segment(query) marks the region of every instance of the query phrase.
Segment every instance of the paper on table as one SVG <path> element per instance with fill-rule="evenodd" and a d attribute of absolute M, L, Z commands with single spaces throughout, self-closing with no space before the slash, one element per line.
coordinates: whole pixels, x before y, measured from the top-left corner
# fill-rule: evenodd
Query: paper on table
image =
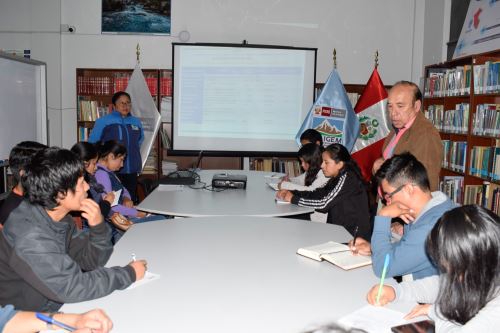
<path fill-rule="evenodd" d="M 403 324 L 408 322 L 404 318 L 405 314 L 401 312 L 382 307 L 378 307 L 370 305 L 367 305 L 341 318 L 338 321 L 341 325 L 353 328 L 363 329 L 371 333 L 391 333 L 391 327 Z"/>
<path fill-rule="evenodd" d="M 158 274 L 147 271 L 146 272 L 144 278 L 140 280 L 135 282 L 128 287 L 127 290 L 133 289 L 137 287 L 141 286 L 150 282 L 156 280 L 160 278 L 160 275 Z"/>
<path fill-rule="evenodd" d="M 114 195 L 114 200 L 112 204 L 111 205 L 112 207 L 118 205 L 122 190 L 123 189 L 118 189 L 120 190 L 114 191 L 113 192 L 115 196 Z"/>
<path fill-rule="evenodd" d="M 263 176 L 267 178 L 277 179 L 281 179 L 283 176 L 283 174 L 272 174 L 268 175 Z"/>
<path fill-rule="evenodd" d="M 291 203 L 284 200 L 277 198 L 275 198 L 276 203 L 279 204 L 289 204 Z"/>
<path fill-rule="evenodd" d="M 280 190 L 279 189 L 278 186 L 278 183 L 267 183 L 270 187 L 276 191 Z"/>
<path fill-rule="evenodd" d="M 158 187 L 158 191 L 182 191 L 184 187 L 184 185 L 174 185 L 164 184 L 160 184 Z"/>

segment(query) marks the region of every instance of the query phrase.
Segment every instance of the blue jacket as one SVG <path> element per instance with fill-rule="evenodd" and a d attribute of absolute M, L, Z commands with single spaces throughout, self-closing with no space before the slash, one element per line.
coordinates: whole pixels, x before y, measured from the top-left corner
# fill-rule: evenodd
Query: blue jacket
<path fill-rule="evenodd" d="M 142 169 L 142 161 L 140 152 L 140 148 L 144 138 L 144 133 L 140 119 L 129 114 L 128 116 L 124 117 L 118 112 L 114 110 L 110 114 L 98 119 L 95 123 L 88 141 L 94 143 L 100 141 L 104 142 L 110 140 L 116 140 L 123 144 L 127 149 L 127 155 L 120 173 L 140 173 Z"/>
<path fill-rule="evenodd" d="M 447 211 L 457 206 L 442 192 L 432 192 L 433 197 L 418 218 L 412 223 L 404 225 L 404 234 L 400 241 L 391 244 L 391 218 L 379 216 L 375 216 L 374 228 L 371 240 L 372 258 L 374 273 L 379 277 L 381 276 L 385 259 L 385 256 L 388 252 L 390 256 L 390 262 L 385 276 L 390 277 L 411 274 L 415 280 L 438 274 L 438 270 L 432 263 L 426 253 L 425 248 L 425 241 L 427 236 L 432 229 L 439 218 Z"/>

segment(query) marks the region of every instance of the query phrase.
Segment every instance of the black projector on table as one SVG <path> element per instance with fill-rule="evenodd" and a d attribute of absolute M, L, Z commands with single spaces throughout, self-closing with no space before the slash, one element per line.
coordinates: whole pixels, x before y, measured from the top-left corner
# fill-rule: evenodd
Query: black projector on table
<path fill-rule="evenodd" d="M 221 173 L 223 174 L 215 174 L 212 179 L 212 187 L 217 188 L 225 188 L 246 189 L 247 177 L 246 175 L 229 175 L 225 173 Z"/>

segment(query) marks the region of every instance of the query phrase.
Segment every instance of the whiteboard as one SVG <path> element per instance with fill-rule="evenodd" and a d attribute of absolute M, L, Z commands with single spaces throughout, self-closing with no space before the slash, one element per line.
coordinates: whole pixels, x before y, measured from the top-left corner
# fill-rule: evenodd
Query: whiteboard
<path fill-rule="evenodd" d="M 47 116 L 46 93 L 46 65 L 42 62 L 12 56 L 6 53 L 0 52 L 0 159 L 8 159 L 11 148 L 21 141 L 36 141 L 47 145 Z"/>

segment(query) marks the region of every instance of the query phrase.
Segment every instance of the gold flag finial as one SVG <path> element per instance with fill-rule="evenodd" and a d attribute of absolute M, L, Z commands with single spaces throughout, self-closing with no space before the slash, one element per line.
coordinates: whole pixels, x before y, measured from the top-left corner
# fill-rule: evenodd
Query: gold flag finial
<path fill-rule="evenodd" d="M 336 51 L 336 50 L 334 47 L 333 54 L 333 59 L 334 69 L 338 68 L 337 67 Z"/>
<path fill-rule="evenodd" d="M 140 63 L 140 48 L 139 43 L 137 43 L 136 50 L 136 57 L 137 63 Z"/>
<path fill-rule="evenodd" d="M 379 54 L 378 50 L 376 50 L 375 55 L 375 68 L 378 68 L 379 62 L 378 64 L 379 59 L 378 61 Z"/>

